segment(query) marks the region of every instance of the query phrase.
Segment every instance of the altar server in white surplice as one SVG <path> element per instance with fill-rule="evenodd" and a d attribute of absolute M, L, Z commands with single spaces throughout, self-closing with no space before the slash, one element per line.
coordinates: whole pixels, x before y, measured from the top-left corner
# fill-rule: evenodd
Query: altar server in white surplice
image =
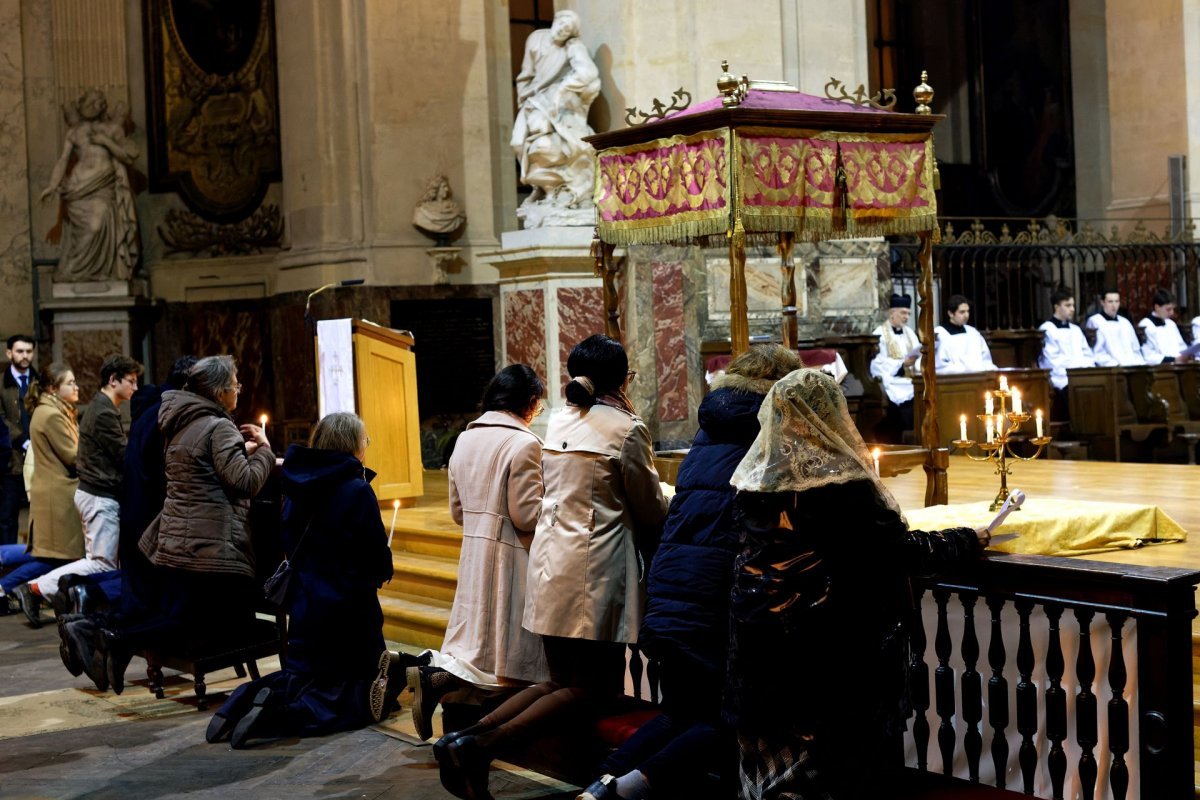
<path fill-rule="evenodd" d="M 870 364 L 870 375 L 880 380 L 888 402 L 885 420 L 877 429 L 876 434 L 881 441 L 900 443 L 904 433 L 913 429 L 913 388 L 912 375 L 917 363 L 920 343 L 916 333 L 908 325 L 912 298 L 908 295 L 892 295 L 887 320 L 872 332 L 879 338 L 879 351 Z"/>
<path fill-rule="evenodd" d="M 947 304 L 947 322 L 935 328 L 936 345 L 935 362 L 937 374 L 968 373 L 996 370 L 987 344 L 977 329 L 967 323 L 970 317 L 970 302 L 964 295 L 952 295 Z"/>
<path fill-rule="evenodd" d="M 1200 316 L 1196 316 L 1191 322 L 1192 336 L 1192 343 L 1200 342 Z"/>
<path fill-rule="evenodd" d="M 1038 328 L 1044 335 L 1043 351 L 1039 359 L 1039 368 L 1051 370 L 1051 383 L 1054 390 L 1054 398 L 1051 410 L 1051 418 L 1055 420 L 1068 420 L 1069 416 L 1066 390 L 1067 382 L 1067 369 L 1092 367 L 1096 366 L 1093 354 L 1081 329 L 1071 322 L 1075 309 L 1075 301 L 1072 293 L 1067 288 L 1058 288 L 1051 294 L 1052 316 Z"/>
<path fill-rule="evenodd" d="M 1141 345 L 1134 327 L 1128 318 L 1117 313 L 1120 307 L 1120 294 L 1115 288 L 1106 288 L 1101 299 L 1101 310 L 1087 319 L 1085 328 L 1095 331 L 1095 343 L 1092 349 L 1096 365 L 1101 367 L 1122 366 L 1139 366 L 1145 364 L 1141 351 Z"/>
<path fill-rule="evenodd" d="M 1172 362 L 1185 363 L 1192 360 L 1190 356 L 1180 355 L 1187 347 L 1173 318 L 1175 310 L 1175 297 L 1166 289 L 1158 289 L 1152 300 L 1152 312 L 1139 323 L 1145 334 L 1145 342 L 1142 346 L 1142 354 L 1146 364 L 1152 365 Z"/>

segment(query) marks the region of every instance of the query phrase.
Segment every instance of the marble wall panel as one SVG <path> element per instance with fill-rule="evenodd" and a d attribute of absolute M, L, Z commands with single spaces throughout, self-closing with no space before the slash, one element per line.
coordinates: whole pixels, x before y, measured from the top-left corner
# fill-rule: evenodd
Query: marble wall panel
<path fill-rule="evenodd" d="M 603 291 L 601 287 L 559 287 L 557 291 L 558 335 L 558 363 L 561 385 L 565 386 L 569 379 L 566 369 L 567 359 L 573 347 L 581 341 L 597 333 L 605 333 L 605 313 L 603 303 Z"/>
<path fill-rule="evenodd" d="M 269 356 L 271 350 L 270 327 L 262 324 L 261 306 L 257 303 L 214 304 L 190 304 L 193 311 L 190 334 L 192 350 L 198 357 L 228 353 L 236 360 L 238 380 L 242 385 L 238 406 L 233 415 L 236 421 L 249 421 L 264 413 L 270 414 L 274 407 L 273 364 Z"/>
<path fill-rule="evenodd" d="M 111 329 L 105 330 L 84 330 L 74 329 L 61 332 L 62 360 L 70 365 L 76 377 L 80 392 L 80 407 L 90 402 L 99 387 L 99 377 L 100 369 L 106 357 L 113 354 L 125 353 L 125 337 L 123 331 Z"/>
<path fill-rule="evenodd" d="M 654 315 L 653 319 L 658 416 L 660 422 L 672 422 L 687 419 L 689 415 L 687 386 L 688 370 L 684 323 L 685 316 L 683 291 L 684 275 L 683 264 L 677 263 L 654 263 L 651 267 Z"/>
<path fill-rule="evenodd" d="M 5 309 L 0 318 L 0 336 L 5 337 L 18 332 L 33 333 L 33 321 L 29 215 L 29 194 L 26 149 L 27 138 L 21 12 L 21 4 L 15 0 L 0 0 L 0 51 L 4 56 L 0 61 L 0 153 L 5 154 L 0 160 L 0 305 Z"/>
<path fill-rule="evenodd" d="M 505 339 L 507 359 L 505 364 L 522 363 L 529 365 L 541 376 L 547 376 L 546 330 L 544 289 L 522 289 L 507 293 L 503 298 Z"/>

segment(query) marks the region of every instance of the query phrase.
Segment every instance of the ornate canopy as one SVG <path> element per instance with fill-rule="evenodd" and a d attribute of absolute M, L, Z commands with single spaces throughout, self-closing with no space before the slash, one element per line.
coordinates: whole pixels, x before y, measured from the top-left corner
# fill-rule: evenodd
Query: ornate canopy
<path fill-rule="evenodd" d="M 805 94 L 788 85 L 738 79 L 726 72 L 716 81 L 720 96 L 643 124 L 586 137 L 597 151 L 594 192 L 597 216 L 596 271 L 603 278 L 609 336 L 620 337 L 613 251 L 616 246 L 706 241 L 725 236 L 730 250 L 731 351 L 735 355 L 749 348 L 745 274 L 746 240 L 777 241 L 781 257 L 783 321 L 781 339 L 786 346 L 796 345 L 796 293 L 792 252 L 794 242 L 914 233 L 921 239 L 919 292 L 923 340 L 933 342 L 932 243 L 938 237 L 936 191 L 938 179 L 931 129 L 941 117 L 931 115 L 928 104 L 934 95 L 924 76 L 914 92 L 918 114 L 899 113 L 871 98 L 860 87 L 856 97 L 823 98 Z M 927 503 L 946 502 L 946 452 L 937 450 L 936 385 L 932 346 L 923 353 L 923 371 L 926 376 L 922 441 L 927 448 Z M 831 79 L 825 92 L 841 86 Z"/>
<path fill-rule="evenodd" d="M 600 240 L 615 245 L 665 243 L 736 232 L 739 226 L 747 235 L 789 233 L 803 241 L 936 231 L 935 163 L 931 130 L 937 117 L 883 111 L 778 88 L 758 89 L 751 85 L 738 105 L 722 105 L 728 98 L 718 97 L 645 125 L 588 137 L 598 152 L 594 193 Z"/>

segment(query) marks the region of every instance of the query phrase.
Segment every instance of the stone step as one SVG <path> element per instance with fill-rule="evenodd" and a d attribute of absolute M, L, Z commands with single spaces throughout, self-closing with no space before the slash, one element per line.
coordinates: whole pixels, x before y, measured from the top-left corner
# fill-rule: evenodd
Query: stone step
<path fill-rule="evenodd" d="M 421 648 L 437 649 L 441 647 L 450 613 L 450 603 L 416 595 L 388 591 L 380 593 L 379 600 L 384 616 L 384 637 L 390 641 Z"/>
<path fill-rule="evenodd" d="M 392 581 L 381 590 L 381 595 L 400 594 L 426 598 L 447 603 L 452 602 L 457 584 L 458 570 L 458 559 L 407 552 L 393 552 L 393 565 L 394 575 Z"/>
<path fill-rule="evenodd" d="M 455 524 L 444 514 L 424 512 L 420 509 L 406 509 L 403 516 L 395 526 L 392 538 L 392 549 L 396 552 L 406 552 L 447 558 L 458 559 L 461 548 L 462 528 Z M 390 525 L 391 511 L 382 512 L 385 529 L 392 530 Z"/>

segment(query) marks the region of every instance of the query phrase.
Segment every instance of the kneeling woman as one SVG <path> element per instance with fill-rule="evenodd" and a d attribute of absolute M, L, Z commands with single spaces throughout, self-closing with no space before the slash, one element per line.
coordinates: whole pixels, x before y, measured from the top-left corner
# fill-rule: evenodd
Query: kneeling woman
<path fill-rule="evenodd" d="M 369 440 L 361 418 L 341 411 L 324 417 L 315 428 L 308 447 L 292 445 L 283 464 L 283 544 L 292 566 L 289 643 L 282 670 L 239 687 L 212 719 L 206 737 L 211 743 L 231 734 L 231 746 L 240 747 L 252 737 L 311 736 L 358 728 L 379 721 L 385 708 L 390 660 L 382 635 L 383 617 L 376 590 L 393 575 L 391 554 L 376 495 L 368 483 L 375 475 L 363 465 Z"/>

